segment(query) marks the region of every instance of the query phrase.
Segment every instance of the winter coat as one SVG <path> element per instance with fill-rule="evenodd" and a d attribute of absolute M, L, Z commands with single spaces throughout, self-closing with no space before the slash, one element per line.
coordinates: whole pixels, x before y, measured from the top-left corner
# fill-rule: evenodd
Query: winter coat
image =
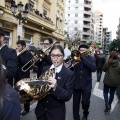
<path fill-rule="evenodd" d="M 107 61 L 105 63 L 103 67 L 103 71 L 105 72 L 104 81 L 103 79 L 104 84 L 105 84 L 111 87 L 117 87 L 120 83 L 120 63 L 117 59 L 113 59 L 111 62 Z"/>
<path fill-rule="evenodd" d="M 104 54 L 98 54 L 96 58 L 96 64 L 97 68 L 102 68 L 105 62 L 105 58 L 106 59 Z"/>

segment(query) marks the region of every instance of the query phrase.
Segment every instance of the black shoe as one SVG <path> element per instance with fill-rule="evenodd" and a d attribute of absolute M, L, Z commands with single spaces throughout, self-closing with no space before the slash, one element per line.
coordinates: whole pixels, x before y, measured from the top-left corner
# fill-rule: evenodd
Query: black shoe
<path fill-rule="evenodd" d="M 26 115 L 29 111 L 23 110 L 21 113 L 22 116 Z"/>
<path fill-rule="evenodd" d="M 82 119 L 83 120 L 87 120 L 87 117 L 89 116 L 84 115 Z"/>
<path fill-rule="evenodd" d="M 104 112 L 108 112 L 111 108 L 108 103 L 105 105 L 105 109 Z"/>

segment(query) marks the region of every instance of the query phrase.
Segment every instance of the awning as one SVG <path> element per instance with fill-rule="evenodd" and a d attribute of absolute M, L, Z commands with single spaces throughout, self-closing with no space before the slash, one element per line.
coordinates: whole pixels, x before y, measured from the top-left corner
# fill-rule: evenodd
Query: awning
<path fill-rule="evenodd" d="M 101 45 L 101 42 L 96 42 L 96 45 Z"/>
<path fill-rule="evenodd" d="M 86 44 L 89 45 L 91 44 L 90 41 L 86 41 Z"/>

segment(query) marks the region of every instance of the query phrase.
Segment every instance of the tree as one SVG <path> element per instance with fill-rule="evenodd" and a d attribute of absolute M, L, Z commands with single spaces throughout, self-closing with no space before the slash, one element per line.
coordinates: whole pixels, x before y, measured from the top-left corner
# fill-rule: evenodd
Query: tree
<path fill-rule="evenodd" d="M 118 40 L 114 39 L 108 47 L 109 51 L 111 52 L 112 51 L 116 51 L 120 53 L 120 40 L 116 39 Z"/>
<path fill-rule="evenodd" d="M 71 33 L 73 34 L 66 32 L 65 33 L 65 44 L 68 44 L 69 48 L 74 47 L 76 48 L 76 46 L 77 48 L 80 43 L 81 37 L 82 33 L 81 35 L 82 32 L 79 30 L 77 30 L 75 34 Z"/>

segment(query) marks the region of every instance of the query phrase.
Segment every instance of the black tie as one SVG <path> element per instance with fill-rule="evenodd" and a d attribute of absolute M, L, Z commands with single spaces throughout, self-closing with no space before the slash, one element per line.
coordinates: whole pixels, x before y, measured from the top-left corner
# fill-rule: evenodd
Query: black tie
<path fill-rule="evenodd" d="M 55 68 L 50 69 L 54 72 L 52 73 L 55 73 Z"/>

